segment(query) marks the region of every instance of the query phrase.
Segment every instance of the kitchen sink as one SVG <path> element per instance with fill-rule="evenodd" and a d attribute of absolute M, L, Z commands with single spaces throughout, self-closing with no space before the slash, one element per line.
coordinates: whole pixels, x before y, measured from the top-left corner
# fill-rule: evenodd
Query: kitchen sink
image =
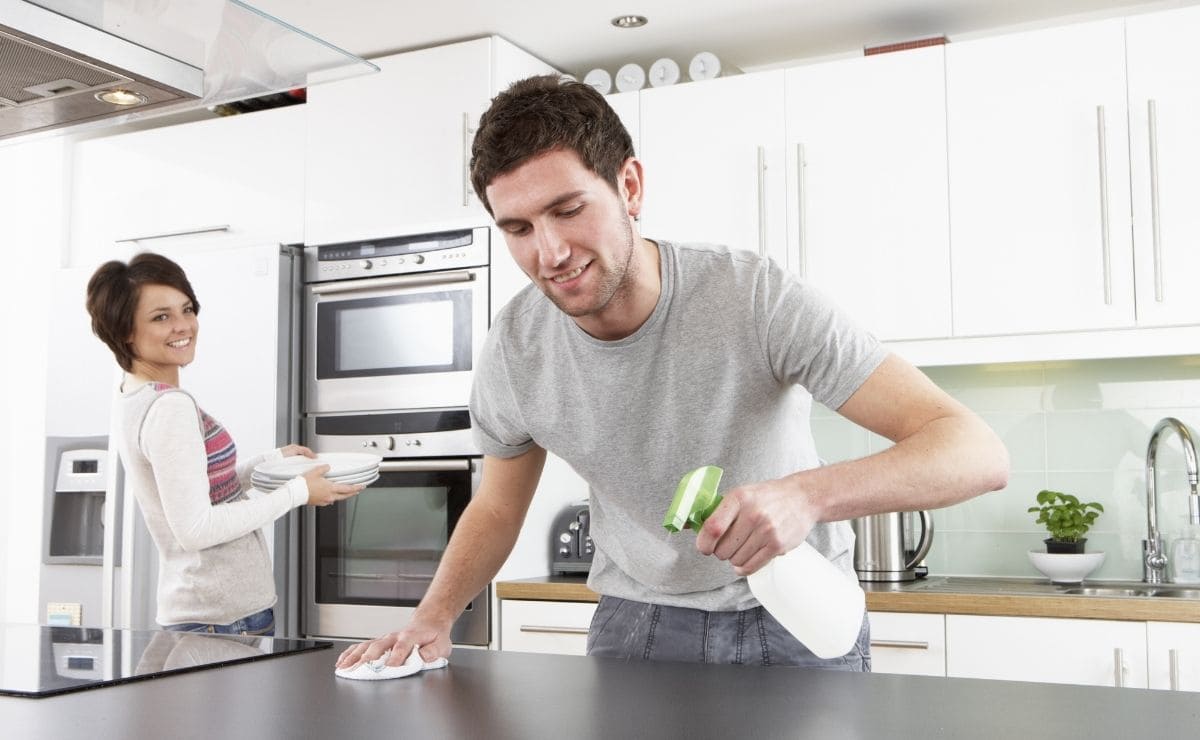
<path fill-rule="evenodd" d="M 897 590 L 936 593 L 961 593 L 1036 596 L 1078 596 L 1082 597 L 1143 599 L 1148 598 L 1200 599 L 1200 586 L 1195 585 L 1157 584 L 1148 584 L 1137 581 L 1090 581 L 1083 584 L 1054 584 L 1045 579 L 990 577 L 937 576 L 907 584 L 873 584 L 871 590 Z"/>
<path fill-rule="evenodd" d="M 1063 594 L 1105 597 L 1163 597 L 1200 599 L 1200 589 L 1175 587 L 1168 585 L 1145 585 L 1143 586 L 1094 586 L 1067 588 L 1062 590 Z"/>

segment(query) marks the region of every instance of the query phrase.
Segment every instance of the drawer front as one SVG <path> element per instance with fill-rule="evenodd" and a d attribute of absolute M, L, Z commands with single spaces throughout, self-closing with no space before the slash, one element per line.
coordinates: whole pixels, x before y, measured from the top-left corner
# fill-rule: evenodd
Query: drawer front
<path fill-rule="evenodd" d="M 872 672 L 916 675 L 946 676 L 945 616 L 938 614 L 870 612 Z"/>
<path fill-rule="evenodd" d="M 505 599 L 500 602 L 500 650 L 575 655 L 585 655 L 588 629 L 597 604 L 580 602 L 532 601 Z"/>

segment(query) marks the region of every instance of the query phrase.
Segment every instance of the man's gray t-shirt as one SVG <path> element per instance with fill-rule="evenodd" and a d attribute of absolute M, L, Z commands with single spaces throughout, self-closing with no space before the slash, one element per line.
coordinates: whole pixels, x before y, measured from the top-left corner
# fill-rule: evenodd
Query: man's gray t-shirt
<path fill-rule="evenodd" d="M 775 479 L 819 465 L 809 422 L 812 397 L 836 410 L 856 391 L 887 354 L 871 335 L 854 325 L 817 292 L 760 255 L 713 246 L 659 242 L 662 291 L 653 313 L 633 335 L 612 342 L 592 338 L 531 284 L 521 291 L 496 317 L 476 371 L 470 407 L 477 441 L 484 454 L 507 458 L 522 454 L 534 443 L 562 458 L 590 484 L 591 535 L 596 548 L 588 585 L 598 593 L 632 600 L 716 611 L 742 610 L 758 604 L 728 562 L 699 554 L 692 531 L 672 535 L 661 524 L 682 475 L 705 464 L 723 467 L 722 491 L 753 482 Z M 847 573 L 853 573 L 853 535 L 847 522 L 817 524 L 807 541 Z"/>

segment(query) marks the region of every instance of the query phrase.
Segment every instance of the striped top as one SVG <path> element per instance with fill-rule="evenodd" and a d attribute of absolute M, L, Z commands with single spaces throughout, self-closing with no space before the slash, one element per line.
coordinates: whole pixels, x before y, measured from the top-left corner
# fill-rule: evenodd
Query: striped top
<path fill-rule="evenodd" d="M 202 409 L 198 408 L 206 452 L 209 487 L 209 497 L 212 504 L 220 504 L 234 499 L 242 491 L 236 470 L 237 458 L 236 446 L 230 434 L 221 424 Z M 154 383 L 154 390 L 159 393 L 176 389 L 173 385 Z"/>

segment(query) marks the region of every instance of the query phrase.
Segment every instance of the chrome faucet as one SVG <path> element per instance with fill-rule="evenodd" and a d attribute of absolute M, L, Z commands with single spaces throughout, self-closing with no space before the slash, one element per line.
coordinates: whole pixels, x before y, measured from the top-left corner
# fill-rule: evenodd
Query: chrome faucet
<path fill-rule="evenodd" d="M 1143 581 L 1147 583 L 1164 583 L 1167 561 L 1164 543 L 1158 527 L 1157 517 L 1156 466 L 1157 447 L 1165 431 L 1174 430 L 1180 438 L 1184 456 L 1190 492 L 1188 497 L 1189 521 L 1194 524 L 1200 524 L 1200 491 L 1198 485 L 1200 478 L 1195 447 L 1188 427 L 1176 418 L 1166 416 L 1156 424 L 1151 434 L 1146 452 L 1147 518 L 1147 538 L 1142 541 L 1143 551 Z"/>

